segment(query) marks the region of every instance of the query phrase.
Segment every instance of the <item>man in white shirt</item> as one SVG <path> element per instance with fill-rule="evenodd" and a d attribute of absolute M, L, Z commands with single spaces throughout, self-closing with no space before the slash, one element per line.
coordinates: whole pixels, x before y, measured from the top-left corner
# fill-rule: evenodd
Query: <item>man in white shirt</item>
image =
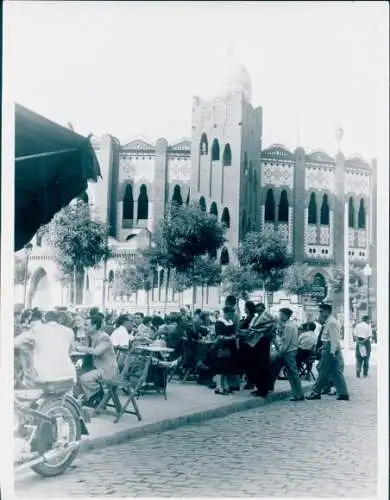
<path fill-rule="evenodd" d="M 134 336 L 128 333 L 132 331 L 133 325 L 132 317 L 129 315 L 121 315 L 116 322 L 116 328 L 113 332 L 110 337 L 113 347 L 129 347 L 129 343 L 134 340 Z"/>
<path fill-rule="evenodd" d="M 356 342 L 356 349 L 355 353 L 356 357 L 356 374 L 358 378 L 360 378 L 362 367 L 363 369 L 363 376 L 366 377 L 368 376 L 370 353 L 371 355 L 371 345 L 372 329 L 369 320 L 369 316 L 364 316 L 361 321 L 355 326 L 354 333 L 354 338 Z"/>
<path fill-rule="evenodd" d="M 315 324 L 315 328 L 314 332 L 316 337 L 317 340 L 321 330 L 321 326 L 319 322 L 317 320 L 316 322 L 315 316 L 313 312 L 308 312 L 307 314 L 306 323 L 313 323 Z"/>
<path fill-rule="evenodd" d="M 70 357 L 70 353 L 74 342 L 74 333 L 70 328 L 60 325 L 57 321 L 57 313 L 51 311 L 46 314 L 46 323 L 42 323 L 42 313 L 38 310 L 33 310 L 30 329 L 24 332 L 14 339 L 14 345 L 21 348 L 27 344 L 33 345 L 32 354 L 32 362 L 35 373 L 34 372 L 35 383 L 52 382 L 72 379 L 76 382 L 76 371 Z"/>

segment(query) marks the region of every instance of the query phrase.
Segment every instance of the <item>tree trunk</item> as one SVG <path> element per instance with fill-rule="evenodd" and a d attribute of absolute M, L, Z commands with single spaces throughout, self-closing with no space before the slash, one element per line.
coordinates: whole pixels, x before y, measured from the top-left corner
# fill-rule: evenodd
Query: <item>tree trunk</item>
<path fill-rule="evenodd" d="M 166 314 L 167 310 L 168 294 L 170 278 L 171 271 L 170 267 L 167 268 L 166 281 L 165 291 L 164 304 L 164 317 Z"/>
<path fill-rule="evenodd" d="M 77 271 L 76 266 L 74 266 L 73 279 L 73 304 L 76 305 L 77 303 Z"/>
<path fill-rule="evenodd" d="M 202 283 L 201 292 L 201 307 L 203 311 L 204 305 L 204 286 Z"/>

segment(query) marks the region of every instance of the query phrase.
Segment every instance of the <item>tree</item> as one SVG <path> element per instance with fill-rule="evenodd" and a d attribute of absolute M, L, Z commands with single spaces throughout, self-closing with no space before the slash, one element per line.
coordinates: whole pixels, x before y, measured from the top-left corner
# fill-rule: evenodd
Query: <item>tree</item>
<path fill-rule="evenodd" d="M 176 273 L 176 279 L 180 289 L 183 286 L 182 291 L 192 286 L 195 287 L 201 287 L 201 306 L 203 309 L 204 303 L 204 288 L 207 286 L 218 286 L 221 282 L 221 265 L 216 260 L 211 258 L 207 255 L 204 255 L 195 257 L 193 265 L 190 269 Z"/>
<path fill-rule="evenodd" d="M 249 298 L 249 294 L 262 286 L 258 275 L 250 265 L 246 266 L 241 266 L 230 264 L 223 269 L 222 276 L 222 292 L 227 295 L 230 294 L 247 301 Z"/>
<path fill-rule="evenodd" d="M 206 213 L 194 202 L 187 205 L 181 205 L 168 206 L 163 217 L 158 221 L 151 248 L 144 251 L 144 256 L 148 258 L 153 267 L 159 265 L 167 269 L 167 290 L 169 285 L 170 272 L 173 268 L 179 273 L 190 273 L 193 287 L 193 306 L 195 301 L 195 283 L 196 259 L 202 256 L 215 255 L 225 241 L 224 233 L 225 229 L 215 216 Z"/>
<path fill-rule="evenodd" d="M 310 272 L 308 264 L 291 264 L 285 271 L 283 286 L 289 293 L 296 295 L 301 298 L 304 294 L 309 294 L 311 289 L 312 284 L 312 280 L 310 276 Z"/>
<path fill-rule="evenodd" d="M 91 219 L 90 212 L 88 204 L 81 200 L 76 200 L 56 214 L 51 223 L 49 230 L 51 237 L 51 241 L 55 254 L 55 258 L 60 268 L 69 281 L 73 280 L 74 285 L 73 290 L 73 300 L 76 304 L 76 299 L 77 279 L 84 279 L 84 273 L 85 269 L 99 266 L 102 261 L 106 261 L 109 257 L 110 251 L 108 246 L 107 229 L 106 225 L 98 221 Z"/>
<path fill-rule="evenodd" d="M 113 286 L 115 293 L 125 294 L 130 295 L 139 291 L 142 290 L 146 292 L 147 302 L 147 313 L 149 316 L 150 308 L 150 291 L 153 286 L 153 267 L 149 261 L 141 254 L 137 254 L 133 263 L 127 260 L 123 261 L 119 270 L 115 274 L 115 278 Z"/>
<path fill-rule="evenodd" d="M 254 232 L 248 232 L 238 248 L 238 256 L 240 264 L 245 267 L 249 266 L 258 275 L 264 291 L 273 292 L 279 290 L 283 285 L 285 269 L 292 263 L 292 258 L 288 251 L 287 245 L 282 238 L 277 234 L 265 234 Z"/>

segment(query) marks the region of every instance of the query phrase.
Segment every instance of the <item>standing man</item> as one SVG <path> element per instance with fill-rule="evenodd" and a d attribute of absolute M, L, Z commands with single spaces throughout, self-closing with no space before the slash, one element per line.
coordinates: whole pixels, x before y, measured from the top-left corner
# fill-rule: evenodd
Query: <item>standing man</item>
<path fill-rule="evenodd" d="M 322 325 L 321 334 L 322 345 L 318 379 L 313 387 L 312 392 L 307 398 L 309 400 L 321 399 L 321 390 L 328 385 L 329 379 L 333 382 L 338 394 L 337 400 L 348 400 L 350 399 L 348 390 L 343 373 L 343 360 L 339 338 L 340 334 L 338 324 L 336 320 L 332 315 L 332 306 L 328 304 L 321 304 L 319 308 L 319 321 Z"/>
<path fill-rule="evenodd" d="M 281 340 L 281 344 L 274 363 L 275 370 L 274 375 L 279 373 L 283 365 L 286 369 L 288 379 L 294 396 L 289 401 L 304 401 L 305 399 L 299 374 L 296 361 L 298 346 L 298 327 L 294 322 L 290 320 L 293 312 L 290 308 L 282 308 L 279 312 L 279 319 L 282 325 Z"/>
<path fill-rule="evenodd" d="M 356 374 L 359 379 L 360 377 L 362 368 L 363 366 L 363 376 L 366 377 L 368 376 L 370 353 L 371 355 L 371 344 L 372 330 L 371 326 L 369 322 L 369 316 L 365 315 L 359 323 L 355 326 L 354 333 L 354 337 L 356 341 Z"/>

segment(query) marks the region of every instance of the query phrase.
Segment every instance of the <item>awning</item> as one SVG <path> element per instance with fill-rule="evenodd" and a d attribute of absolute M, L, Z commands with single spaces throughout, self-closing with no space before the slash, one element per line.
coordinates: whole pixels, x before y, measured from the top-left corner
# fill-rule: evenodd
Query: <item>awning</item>
<path fill-rule="evenodd" d="M 30 241 L 41 226 L 48 223 L 59 210 L 69 204 L 72 199 L 82 195 L 87 188 L 89 180 L 96 181 L 101 174 L 98 161 L 88 138 L 84 137 L 37 114 L 16 103 L 15 111 L 15 251 L 20 250 Z"/>

